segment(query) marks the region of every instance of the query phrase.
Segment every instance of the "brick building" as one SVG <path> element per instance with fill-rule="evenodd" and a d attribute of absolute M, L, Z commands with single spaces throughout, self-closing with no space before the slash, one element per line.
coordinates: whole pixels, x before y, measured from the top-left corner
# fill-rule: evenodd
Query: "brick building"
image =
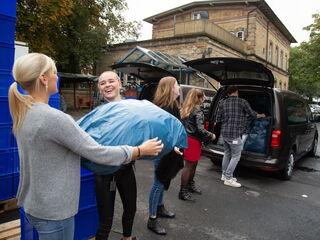
<path fill-rule="evenodd" d="M 109 66 L 121 59 L 128 51 L 137 46 L 140 46 L 155 51 L 159 51 L 176 56 L 180 56 L 189 60 L 204 57 L 236 57 L 254 60 L 264 64 L 273 71 L 276 81 L 274 86 L 283 89 L 288 89 L 288 63 L 291 43 L 296 43 L 295 39 L 269 6 L 264 0 L 213 0 L 194 2 L 172 9 L 144 19 L 144 21 L 153 24 L 152 40 L 129 42 L 109 46 L 101 58 L 96 69 L 98 74 L 105 70 L 109 69 Z"/>

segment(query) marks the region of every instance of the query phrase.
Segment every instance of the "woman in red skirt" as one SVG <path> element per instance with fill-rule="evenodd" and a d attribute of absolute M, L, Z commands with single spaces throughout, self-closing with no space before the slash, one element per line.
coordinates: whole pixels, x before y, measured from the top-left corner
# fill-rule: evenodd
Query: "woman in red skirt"
<path fill-rule="evenodd" d="M 195 201 L 190 194 L 190 192 L 193 193 L 201 194 L 201 192 L 195 185 L 194 177 L 198 161 L 200 160 L 201 154 L 201 141 L 215 140 L 215 135 L 204 128 L 204 115 L 199 106 L 203 103 L 205 97 L 202 90 L 193 88 L 188 93 L 182 107 L 180 111 L 181 117 L 184 123 L 188 136 L 188 148 L 184 150 L 184 155 L 185 165 L 182 171 L 181 180 L 181 188 L 179 194 L 179 199 L 189 201 Z"/>

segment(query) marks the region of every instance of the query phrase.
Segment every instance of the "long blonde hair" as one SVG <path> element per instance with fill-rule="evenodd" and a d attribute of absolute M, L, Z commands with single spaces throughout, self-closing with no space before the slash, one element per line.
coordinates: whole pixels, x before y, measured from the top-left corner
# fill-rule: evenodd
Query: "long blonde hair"
<path fill-rule="evenodd" d="M 174 86 L 177 80 L 173 77 L 165 77 L 161 78 L 157 87 L 154 98 L 153 103 L 160 107 L 168 107 L 173 108 L 174 106 L 178 106 L 178 104 L 175 98 L 174 99 L 174 94 L 173 92 Z"/>
<path fill-rule="evenodd" d="M 33 105 L 34 99 L 29 95 L 21 94 L 18 89 L 18 85 L 20 85 L 22 89 L 29 93 L 36 90 L 40 89 L 39 77 L 46 74 L 57 71 L 54 61 L 49 57 L 43 54 L 37 53 L 32 53 L 19 57 L 15 62 L 13 68 L 13 75 L 15 82 L 10 85 L 9 92 L 9 103 L 10 111 L 13 121 L 13 131 L 16 135 L 20 127 L 28 110 Z"/>
<path fill-rule="evenodd" d="M 194 88 L 192 88 L 187 94 L 187 95 L 180 111 L 181 119 L 185 119 L 188 118 L 191 113 L 194 109 L 194 108 L 199 107 L 202 102 L 202 101 L 205 96 L 204 97 L 204 93 L 202 90 Z"/>

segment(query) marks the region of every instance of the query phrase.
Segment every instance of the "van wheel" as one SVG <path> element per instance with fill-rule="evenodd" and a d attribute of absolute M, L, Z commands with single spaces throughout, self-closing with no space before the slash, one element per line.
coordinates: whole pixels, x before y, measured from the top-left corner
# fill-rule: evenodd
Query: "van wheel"
<path fill-rule="evenodd" d="M 290 151 L 289 157 L 288 158 L 286 162 L 286 164 L 283 170 L 281 170 L 280 175 L 280 177 L 284 180 L 290 180 L 292 176 L 294 167 L 295 159 L 295 155 L 293 151 Z"/>
<path fill-rule="evenodd" d="M 318 136 L 315 136 L 313 143 L 312 148 L 309 154 L 309 155 L 313 157 L 316 156 L 318 141 Z"/>

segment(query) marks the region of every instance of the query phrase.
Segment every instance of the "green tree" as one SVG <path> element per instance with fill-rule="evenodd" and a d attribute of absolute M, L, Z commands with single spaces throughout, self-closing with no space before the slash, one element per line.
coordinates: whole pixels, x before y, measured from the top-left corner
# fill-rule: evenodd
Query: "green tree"
<path fill-rule="evenodd" d="M 314 23 L 304 28 L 306 30 L 310 31 L 310 38 L 308 42 L 304 42 L 299 46 L 291 49 L 291 54 L 289 64 L 289 69 L 290 89 L 298 92 L 303 95 L 307 96 L 311 101 L 313 97 L 320 97 L 320 57 L 319 59 L 320 51 L 320 14 L 313 14 Z"/>
<path fill-rule="evenodd" d="M 57 62 L 58 71 L 78 73 L 82 70 L 93 68 L 103 50 L 103 48 L 109 44 L 118 42 L 126 38 L 137 38 L 140 24 L 136 22 L 128 22 L 123 18 L 123 13 L 127 8 L 126 0 L 19 0 L 17 10 L 17 40 L 28 42 L 31 51 L 44 53 L 54 58 Z"/>

